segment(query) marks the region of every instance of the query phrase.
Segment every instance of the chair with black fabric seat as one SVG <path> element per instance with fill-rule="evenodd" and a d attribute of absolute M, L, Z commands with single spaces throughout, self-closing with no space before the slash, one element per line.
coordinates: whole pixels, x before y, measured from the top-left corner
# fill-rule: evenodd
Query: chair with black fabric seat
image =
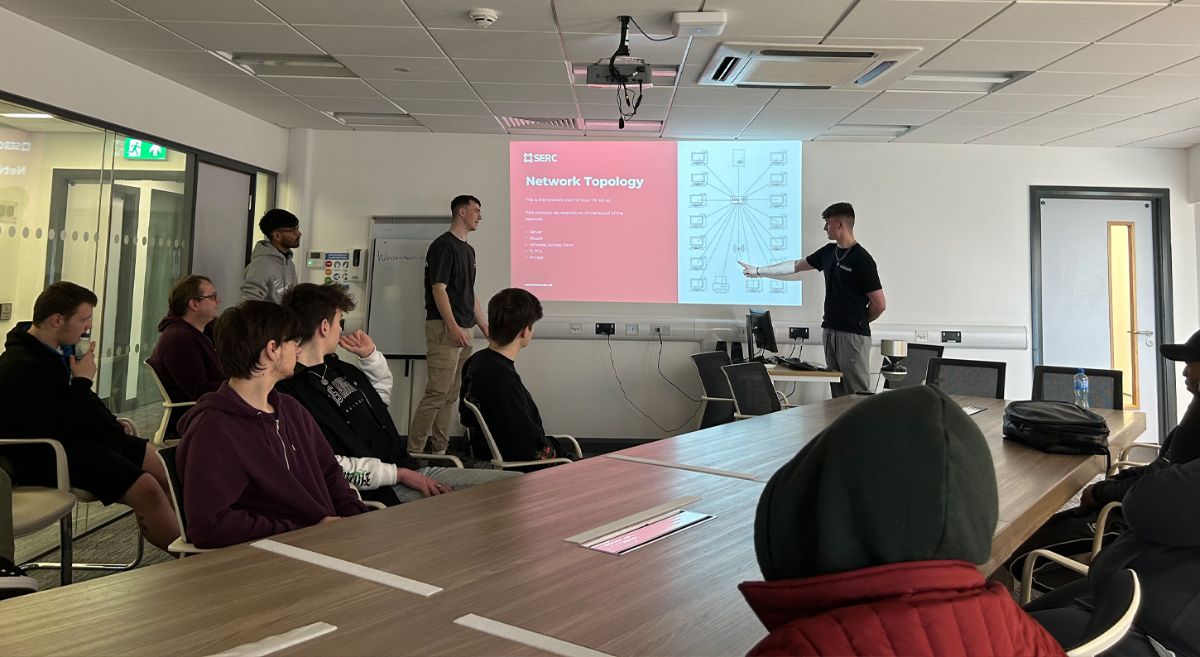
<path fill-rule="evenodd" d="M 1032 399 L 1039 400 L 1074 402 L 1074 377 L 1080 368 L 1039 365 L 1034 368 Z M 1123 394 L 1123 373 L 1118 370 L 1084 368 L 1084 373 L 1088 377 L 1089 405 L 1093 408 L 1099 408 L 1120 410 L 1124 407 Z"/>
<path fill-rule="evenodd" d="M 691 357 L 697 368 L 703 390 L 702 401 L 703 409 L 700 422 L 701 429 L 734 421 L 735 407 L 728 380 L 722 371 L 722 367 L 732 364 L 728 355 L 724 350 L 692 354 Z"/>
<path fill-rule="evenodd" d="M 1125 569 L 1113 575 L 1104 587 L 1104 597 L 1095 599 L 1091 617 L 1081 639 L 1072 647 L 1065 646 L 1068 657 L 1092 657 L 1100 654 L 1116 645 L 1131 629 L 1141 602 L 1140 580 L 1132 569 Z M 1045 558 L 1086 577 L 1090 567 L 1084 564 L 1046 549 L 1039 549 L 1031 552 L 1025 561 L 1021 583 L 1021 605 L 1028 604 L 1031 598 L 1033 576 L 1038 558 Z"/>
<path fill-rule="evenodd" d="M 929 362 L 926 384 L 938 387 L 948 394 L 1003 399 L 1006 363 L 1002 362 L 933 358 Z"/>
<path fill-rule="evenodd" d="M 892 389 L 910 387 L 925 384 L 929 361 L 934 358 L 940 358 L 944 351 L 944 346 L 915 343 L 910 342 L 907 345 L 908 355 L 899 363 L 904 366 L 907 372 L 904 377 L 896 381 L 886 380 L 884 385 L 885 389 Z"/>
<path fill-rule="evenodd" d="M 491 431 L 479 407 L 468 399 L 462 399 L 462 404 L 474 415 L 475 427 L 465 424 L 467 429 L 469 442 L 476 442 L 480 437 L 486 445 L 491 457 L 491 464 L 502 470 L 514 469 L 519 471 L 561 464 L 568 464 L 572 462 L 571 458 L 564 457 L 536 460 L 514 461 L 505 460 Z M 576 458 L 582 459 L 582 452 L 578 441 L 572 436 L 564 434 L 551 434 L 551 436 L 559 440 L 560 444 L 569 444 Z M 421 457 L 429 456 L 422 453 Z"/>
<path fill-rule="evenodd" d="M 753 361 L 723 366 L 722 371 L 725 375 L 731 391 L 734 402 L 736 419 L 743 419 L 776 412 L 789 405 L 784 403 L 781 394 L 777 391 L 765 365 L 760 362 Z"/>
<path fill-rule="evenodd" d="M 168 552 L 183 556 L 208 551 L 207 549 L 197 547 L 188 541 L 186 530 L 186 516 L 182 499 L 183 485 L 176 468 L 176 454 L 177 446 L 173 445 L 158 450 L 157 454 L 162 463 L 167 474 L 170 493 L 172 498 L 180 536 L 168 546 Z"/>

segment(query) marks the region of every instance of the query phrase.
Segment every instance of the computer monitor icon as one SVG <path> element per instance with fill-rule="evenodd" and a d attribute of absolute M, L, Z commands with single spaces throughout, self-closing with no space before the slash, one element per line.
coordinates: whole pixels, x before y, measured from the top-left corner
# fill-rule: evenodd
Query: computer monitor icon
<path fill-rule="evenodd" d="M 787 151 L 773 151 L 769 153 L 770 164 L 776 166 L 786 164 L 787 160 Z"/>
<path fill-rule="evenodd" d="M 691 152 L 691 163 L 694 165 L 703 165 L 707 164 L 708 160 L 708 151 L 700 151 L 696 152 Z"/>

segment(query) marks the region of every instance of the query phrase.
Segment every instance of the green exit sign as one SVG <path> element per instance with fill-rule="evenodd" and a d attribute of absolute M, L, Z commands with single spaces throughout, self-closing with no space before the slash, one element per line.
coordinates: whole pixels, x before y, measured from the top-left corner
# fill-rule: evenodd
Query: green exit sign
<path fill-rule="evenodd" d="M 160 145 L 140 139 L 126 137 L 124 141 L 124 159 L 129 160 L 154 160 L 163 161 L 167 159 L 168 149 Z"/>

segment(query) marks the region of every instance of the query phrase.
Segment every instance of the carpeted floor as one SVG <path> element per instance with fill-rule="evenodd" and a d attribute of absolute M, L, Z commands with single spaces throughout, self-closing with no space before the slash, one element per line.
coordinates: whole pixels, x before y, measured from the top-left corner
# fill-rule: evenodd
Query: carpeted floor
<path fill-rule="evenodd" d="M 131 511 L 126 507 L 114 505 L 115 514 L 109 523 L 97 528 L 101 524 L 92 517 L 90 530 L 74 542 L 74 562 L 115 563 L 125 563 L 131 561 L 136 553 L 137 526 Z M 39 582 L 40 591 L 60 586 L 60 574 L 58 570 L 41 569 L 27 572 Z M 172 560 L 173 557 L 146 543 L 140 567 Z M 17 560 L 26 561 L 41 553 L 30 550 L 32 543 L 27 539 L 36 539 L 35 535 L 18 541 L 17 550 Z M 78 582 L 114 574 L 114 571 L 85 571 L 75 570 L 73 579 Z M 43 561 L 58 561 L 60 552 L 57 548 L 57 526 L 52 529 L 52 551 L 36 559 Z"/>

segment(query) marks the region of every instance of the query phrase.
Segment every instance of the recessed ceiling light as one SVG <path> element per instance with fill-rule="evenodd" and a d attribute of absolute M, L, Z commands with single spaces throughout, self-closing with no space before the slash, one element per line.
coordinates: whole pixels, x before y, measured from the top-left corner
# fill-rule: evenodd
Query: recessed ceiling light
<path fill-rule="evenodd" d="M 1001 88 L 1027 75 L 1028 71 L 1004 72 L 951 72 L 933 71 L 923 72 L 919 71 L 908 75 L 893 86 L 891 90 L 962 92 L 988 93 Z"/>
<path fill-rule="evenodd" d="M 828 136 L 859 137 L 895 137 L 910 131 L 912 126 L 904 125 L 862 125 L 840 124 L 831 127 L 823 133 Z"/>
<path fill-rule="evenodd" d="M 419 122 L 413 117 L 406 113 L 367 113 L 345 112 L 331 112 L 330 116 L 348 126 L 353 127 L 360 126 L 364 127 L 371 126 L 377 127 L 386 126 L 390 127 L 419 126 Z"/>
<path fill-rule="evenodd" d="M 333 57 L 324 55 L 257 53 L 217 53 L 240 68 L 259 77 L 286 77 L 351 78 L 358 77 Z"/>
<path fill-rule="evenodd" d="M 411 72 L 411 68 L 401 67 L 394 67 L 394 71 L 403 73 L 407 73 Z"/>
<path fill-rule="evenodd" d="M 25 112 L 16 112 L 14 113 L 2 113 L 0 116 L 12 119 L 49 119 L 54 118 L 53 115 L 45 113 Z"/>

